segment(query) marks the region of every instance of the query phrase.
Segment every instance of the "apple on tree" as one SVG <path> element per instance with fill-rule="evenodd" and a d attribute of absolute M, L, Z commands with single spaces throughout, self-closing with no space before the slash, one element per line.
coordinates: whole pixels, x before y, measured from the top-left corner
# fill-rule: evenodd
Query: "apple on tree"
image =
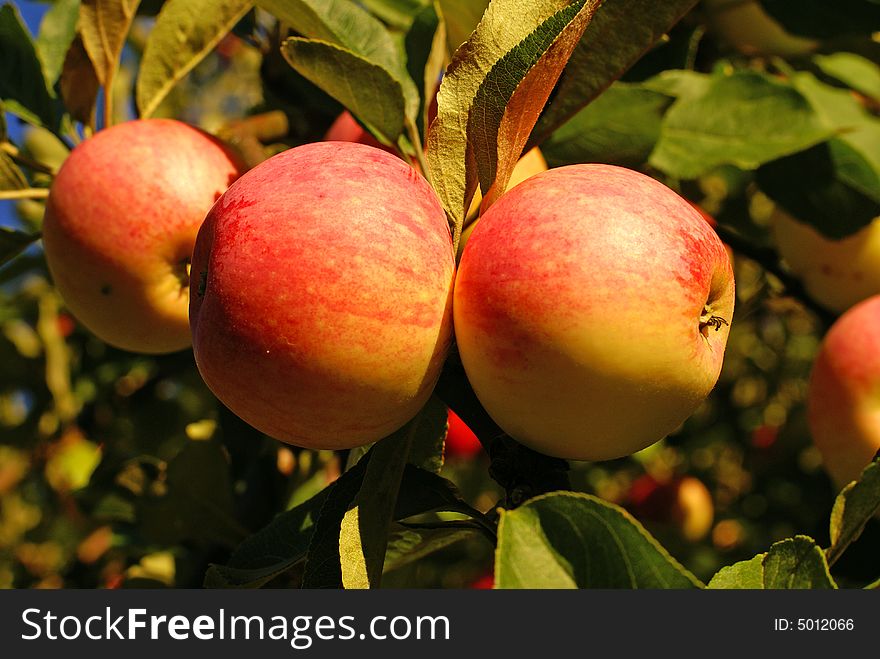
<path fill-rule="evenodd" d="M 880 387 L 880 296 L 874 296 L 852 307 L 835 322 L 824 338 L 811 372 L 807 402 L 809 427 L 815 444 L 822 456 L 824 465 L 837 487 L 841 488 L 858 477 L 880 448 L 880 408 L 877 404 L 878 387 Z"/>
<path fill-rule="evenodd" d="M 123 123 L 101 131 L 75 148 L 61 167 L 50 189 L 43 228 L 43 240 L 47 264 L 58 289 L 73 315 L 99 338 L 114 346 L 138 353 L 165 353 L 183 349 L 191 344 L 188 321 L 189 265 L 197 231 L 211 205 L 242 172 L 244 166 L 228 148 L 206 133 L 175 120 L 153 119 Z"/>
<path fill-rule="evenodd" d="M 826 308 L 837 313 L 841 313 L 860 301 L 880 293 L 880 217 L 852 235 L 840 240 L 827 238 L 808 225 L 799 221 L 778 207 L 772 213 L 770 222 L 776 244 L 780 254 L 794 274 L 801 279 L 807 292 L 817 302 Z"/>
<path fill-rule="evenodd" d="M 630 489 L 628 507 L 640 521 L 658 523 L 675 528 L 686 541 L 695 542 L 704 539 L 711 529 L 714 519 L 714 506 L 711 493 L 703 482 L 692 476 L 681 476 L 665 479 L 659 479 L 649 474 L 644 474 L 633 482 Z"/>
<path fill-rule="evenodd" d="M 534 147 L 523 155 L 517 162 L 512 171 L 505 192 L 510 190 L 520 183 L 535 175 L 548 170 L 548 165 L 542 153 L 538 147 Z M 478 186 L 474 199 L 471 203 L 467 214 L 466 225 L 460 237 L 458 248 L 458 259 L 459 261 L 464 249 L 478 221 L 478 216 L 482 199 L 482 194 Z"/>
<path fill-rule="evenodd" d="M 447 457 L 461 458 L 466 459 L 471 458 L 480 453 L 482 449 L 482 445 L 477 436 L 453 410 L 449 408 L 447 419 L 447 433 L 445 443 L 445 453 Z"/>
<path fill-rule="evenodd" d="M 363 445 L 392 433 L 415 415 L 431 394 L 447 352 L 452 330 L 451 295 L 455 266 L 448 221 L 436 194 L 422 176 L 402 160 L 376 148 L 349 142 L 319 142 L 287 150 L 260 164 L 234 183 L 213 207 L 200 230 L 193 255 L 192 273 L 198 285 L 191 298 L 190 315 L 196 364 L 207 385 L 233 412 L 262 432 L 288 443 L 309 448 L 343 449 Z"/>
<path fill-rule="evenodd" d="M 504 195 L 483 215 L 463 254 L 455 288 L 454 315 L 456 339 L 467 376 L 484 408 L 501 428 L 519 442 L 551 456 L 583 460 L 605 460 L 634 453 L 672 432 L 710 392 L 719 376 L 734 305 L 734 279 L 729 259 L 716 233 L 687 201 L 649 176 L 619 167 L 593 164 L 562 167 L 534 176 Z"/>
<path fill-rule="evenodd" d="M 351 113 L 346 110 L 341 113 L 329 128 L 324 136 L 324 141 L 338 141 L 359 143 L 381 149 L 396 155 L 397 151 L 393 147 L 384 145 L 360 125 Z"/>

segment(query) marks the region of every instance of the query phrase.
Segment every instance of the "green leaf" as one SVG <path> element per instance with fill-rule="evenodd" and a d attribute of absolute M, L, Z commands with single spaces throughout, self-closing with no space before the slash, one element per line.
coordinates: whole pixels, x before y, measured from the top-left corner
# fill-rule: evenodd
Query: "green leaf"
<path fill-rule="evenodd" d="M 35 125 L 54 126 L 55 122 L 50 94 L 46 86 L 41 64 L 30 36 L 15 6 L 10 4 L 4 4 L 0 9 L 0 100 L 4 101 L 6 109 L 26 121 Z"/>
<path fill-rule="evenodd" d="M 797 536 L 774 544 L 763 559 L 763 581 L 765 589 L 830 589 L 837 588 L 830 574 L 824 552 L 811 538 L 804 536 Z"/>
<path fill-rule="evenodd" d="M 750 71 L 738 71 L 730 75 L 718 74 L 702 95 L 679 98 L 668 111 L 663 122 L 660 139 L 649 162 L 667 174 L 680 179 L 693 179 L 721 165 L 733 165 L 746 170 L 755 169 L 763 164 L 808 148 L 830 138 L 834 131 L 827 128 L 804 96 L 790 86 L 767 75 Z"/>
<path fill-rule="evenodd" d="M 638 84 L 617 82 L 553 134 L 542 146 L 541 150 L 551 167 L 587 162 L 601 162 L 634 168 L 638 168 L 646 162 L 659 137 L 663 114 L 673 101 L 669 96 L 646 88 Z"/>
<path fill-rule="evenodd" d="M 206 546 L 218 545 L 233 547 L 243 539 L 245 532 L 235 520 L 228 457 L 218 441 L 190 441 L 168 465 L 163 492 L 157 496 L 146 496 L 139 501 L 140 530 L 155 543 L 170 545 L 187 540 Z"/>
<path fill-rule="evenodd" d="M 420 83 L 420 103 L 417 119 L 417 125 L 420 135 L 424 134 L 427 123 L 427 113 L 437 88 L 439 79 L 443 69 L 445 57 L 445 25 L 440 16 L 438 7 L 433 2 L 422 9 L 413 19 L 405 38 L 405 48 L 407 55 L 407 69 L 411 78 Z"/>
<path fill-rule="evenodd" d="M 158 14 L 155 26 L 149 36 L 140 66 L 136 89 L 137 106 L 142 117 L 150 117 L 172 88 L 203 59 L 253 6 L 253 1 L 246 0 L 167 0 Z"/>
<path fill-rule="evenodd" d="M 432 396 L 420 413 L 421 422 L 413 439 L 409 454 L 409 463 L 424 470 L 434 473 L 439 474 L 443 464 L 443 449 L 447 428 L 447 407 L 436 396 Z"/>
<path fill-rule="evenodd" d="M 415 122 L 419 105 L 419 94 L 414 82 L 407 73 L 403 55 L 391 35 L 381 22 L 351 0 L 257 0 L 256 4 L 272 13 L 306 39 L 327 42 L 356 55 L 361 59 L 382 69 L 400 85 L 400 92 L 403 96 L 406 116 Z M 357 113 L 356 108 L 346 106 L 365 123 L 375 123 Z M 401 132 L 391 136 L 390 143 L 395 143 Z M 348 90 L 347 97 L 360 95 L 353 90 Z M 370 84 L 370 80 L 364 80 L 363 86 Z M 331 93 L 336 98 L 345 105 L 343 100 Z M 331 50 L 322 54 L 330 56 Z"/>
<path fill-rule="evenodd" d="M 868 113 L 849 92 L 823 83 L 810 73 L 798 73 L 792 76 L 792 84 L 808 101 L 821 122 L 835 136 L 829 141 L 802 152 L 771 162 L 759 169 L 757 179 L 762 191 L 796 218 L 812 226 L 826 236 L 837 239 L 845 237 L 864 227 L 880 214 L 880 120 Z"/>
<path fill-rule="evenodd" d="M 39 32 L 35 43 L 42 65 L 44 76 L 49 88 L 53 88 L 61 73 L 63 64 L 67 51 L 75 37 L 80 5 L 80 0 L 58 0 L 53 3 L 44 16 L 40 24 Z"/>
<path fill-rule="evenodd" d="M 84 46 L 101 85 L 107 86 L 112 80 L 119 65 L 119 60 L 128 32 L 137 10 L 140 0 L 82 0 L 80 8 L 78 25 Z"/>
<path fill-rule="evenodd" d="M 39 239 L 40 235 L 32 235 L 21 232 L 5 227 L 0 227 L 0 266 L 4 265 L 17 256 L 33 243 Z"/>
<path fill-rule="evenodd" d="M 448 51 L 453 53 L 469 38 L 476 28 L 489 5 L 489 0 L 437 0 L 446 23 Z"/>
<path fill-rule="evenodd" d="M 0 190 L 9 190 L 24 189 L 29 187 L 27 180 L 20 168 L 15 163 L 4 151 L 0 151 Z"/>
<path fill-rule="evenodd" d="M 381 582 L 390 525 L 392 521 L 401 481 L 411 445 L 420 425 L 420 417 L 418 416 L 400 430 L 379 442 L 374 446 L 361 487 L 341 521 L 339 540 L 340 567 L 343 587 L 350 589 L 378 588 Z"/>
<path fill-rule="evenodd" d="M 426 513 L 453 512 L 469 516 L 478 522 L 487 530 L 491 530 L 491 524 L 482 513 L 470 506 L 462 497 L 454 483 L 443 477 L 408 464 L 400 488 L 400 495 L 395 512 L 395 520 L 402 520 Z"/>
<path fill-rule="evenodd" d="M 458 542 L 481 536 L 479 530 L 471 528 L 462 528 L 458 526 L 430 528 L 410 528 L 400 524 L 393 524 L 389 538 L 385 557 L 384 572 L 388 572 L 418 560 Z"/>
<path fill-rule="evenodd" d="M 433 184 L 448 215 L 455 225 L 454 238 L 457 242 L 467 210 L 475 192 L 478 176 L 485 191 L 484 204 L 488 206 L 505 186 L 513 167 L 521 154 L 529 134 L 564 65 L 598 4 L 596 0 L 568 2 L 560 0 L 495 0 L 490 5 L 473 34 L 456 52 L 441 85 L 438 97 L 438 115 L 429 129 L 427 156 Z"/>
<path fill-rule="evenodd" d="M 386 70 L 351 51 L 328 42 L 298 38 L 289 38 L 284 43 L 282 53 L 295 70 L 345 106 L 366 125 L 390 144 L 395 143 L 403 130 L 406 117 L 405 101 L 400 84 Z"/>
<path fill-rule="evenodd" d="M 761 554 L 749 560 L 739 562 L 723 568 L 712 577 L 707 587 L 711 589 L 763 589 L 764 585 L 763 576 L 764 576 L 763 563 L 766 554 Z"/>
<path fill-rule="evenodd" d="M 878 457 L 863 471 L 858 481 L 848 484 L 837 497 L 831 514 L 830 527 L 831 546 L 826 551 L 827 562 L 833 565 L 843 553 L 861 534 L 868 521 L 880 511 L 880 457 Z"/>
<path fill-rule="evenodd" d="M 275 517 L 272 522 L 249 537 L 236 549 L 226 565 L 211 565 L 206 576 L 206 587 L 257 588 L 306 559 L 308 553 L 312 552 L 308 583 L 315 585 L 341 584 L 339 542 L 342 517 L 362 487 L 371 453 L 359 461 L 332 484 L 304 503 Z M 398 520 L 429 512 L 446 511 L 482 517 L 480 513 L 469 507 L 461 498 L 454 485 L 445 479 L 408 464 L 404 471 L 399 496 L 393 517 Z M 316 522 L 320 518 L 320 529 L 316 530 Z M 398 556 L 394 560 L 404 560 Z"/>
<path fill-rule="evenodd" d="M 621 508 L 590 495 L 570 492 L 556 492 L 535 498 L 515 510 L 502 512 L 498 533 L 495 582 L 498 588 L 695 588 L 703 585 L 664 550 L 633 517 Z"/>
<path fill-rule="evenodd" d="M 671 69 L 663 72 L 643 82 L 642 86 L 646 89 L 675 98 L 689 98 L 698 97 L 706 93 L 714 80 L 711 75 L 688 70 Z"/>
<path fill-rule="evenodd" d="M 62 99 L 65 107 L 73 119 L 94 127 L 95 108 L 100 84 L 94 67 L 85 49 L 81 36 L 77 35 L 66 54 L 59 82 Z"/>
<path fill-rule="evenodd" d="M 698 0 L 666 0 L 660 3 L 653 0 L 605 0 L 596 13 L 567 64 L 552 100 L 543 113 L 533 132 L 529 147 L 539 144 L 600 94 L 629 68 L 696 4 Z"/>
<path fill-rule="evenodd" d="M 600 3 L 593 0 L 572 3 L 547 20 L 496 64 L 482 83 L 475 98 L 468 125 L 469 137 L 473 140 L 480 185 L 484 193 L 480 209 L 486 210 L 506 189 L 513 169 L 522 154 L 532 129 L 546 103 L 561 72 Z M 510 71 L 527 71 L 522 77 Z"/>
<path fill-rule="evenodd" d="M 300 505 L 275 517 L 267 526 L 250 536 L 237 547 L 226 565 L 211 565 L 206 573 L 205 586 L 215 588 L 258 588 L 305 559 L 312 536 L 315 521 L 331 490 L 331 485 Z"/>
<path fill-rule="evenodd" d="M 361 0 L 361 4 L 382 21 L 391 26 L 404 31 L 408 30 L 416 15 L 429 4 L 427 0 Z"/>
<path fill-rule="evenodd" d="M 813 57 L 813 61 L 823 73 L 840 81 L 857 91 L 874 100 L 880 100 L 880 67 L 870 60 L 859 55 L 842 51 L 825 55 L 817 55 Z"/>

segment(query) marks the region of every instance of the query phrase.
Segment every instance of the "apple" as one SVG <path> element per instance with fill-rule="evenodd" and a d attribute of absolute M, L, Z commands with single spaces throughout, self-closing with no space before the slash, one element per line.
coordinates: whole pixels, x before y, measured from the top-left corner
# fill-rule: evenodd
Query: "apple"
<path fill-rule="evenodd" d="M 504 191 L 507 192 L 520 183 L 535 175 L 548 170 L 548 165 L 542 153 L 538 147 L 534 147 L 521 157 L 512 171 L 510 179 Z M 465 246 L 477 223 L 482 199 L 481 190 L 477 188 L 476 194 L 469 208 L 465 227 L 460 238 L 457 257 L 460 258 Z"/>
<path fill-rule="evenodd" d="M 734 280 L 730 263 L 719 237 L 690 204 L 667 187 L 644 174 L 616 166 L 593 164 L 557 168 L 534 176 L 503 195 L 482 217 L 463 252 L 454 295 L 454 325 L 459 352 L 470 383 L 487 412 L 506 433 L 530 448 L 555 457 L 584 460 L 605 460 L 628 455 L 653 443 L 675 429 L 709 393 L 719 376 L 734 305 Z"/>
<path fill-rule="evenodd" d="M 771 215 L 770 223 L 776 245 L 780 254 L 794 274 L 801 279 L 808 294 L 817 302 L 833 312 L 841 313 L 856 303 L 880 292 L 880 217 L 876 218 L 867 226 L 843 240 L 833 240 L 825 237 L 816 230 L 777 207 Z"/>
<path fill-rule="evenodd" d="M 347 111 L 343 111 L 331 125 L 324 137 L 324 141 L 338 141 L 359 143 L 381 149 L 397 156 L 397 152 L 393 147 L 384 145 L 360 125 L 351 113 Z"/>
<path fill-rule="evenodd" d="M 811 372 L 807 400 L 808 422 L 814 442 L 822 456 L 825 467 L 835 483 L 840 488 L 858 477 L 880 448 L 880 409 L 877 405 L 877 394 L 880 381 L 880 296 L 873 296 L 853 306 L 834 323 L 824 338 Z"/>
<path fill-rule="evenodd" d="M 634 481 L 630 490 L 628 507 L 640 521 L 658 523 L 675 528 L 686 541 L 696 542 L 706 537 L 711 529 L 714 521 L 714 506 L 711 494 L 703 482 L 692 476 L 681 476 L 668 479 L 658 479 L 649 474 L 644 474 Z"/>
<path fill-rule="evenodd" d="M 791 34 L 777 21 L 765 11 L 757 0 L 707 0 L 707 21 L 709 29 L 730 46 L 742 54 L 750 56 L 778 56 L 787 57 L 809 55 L 821 45 L 815 40 Z"/>
<path fill-rule="evenodd" d="M 193 278 L 200 283 L 191 299 L 190 315 L 196 364 L 207 385 L 231 410 L 260 431 L 282 441 L 307 448 L 338 449 L 355 447 L 380 439 L 401 427 L 418 412 L 432 392 L 452 337 L 451 294 L 455 266 L 448 221 L 435 192 L 424 179 L 404 161 L 374 147 L 345 142 L 317 142 L 283 152 L 257 166 L 232 185 L 210 211 L 199 233 L 193 256 Z"/>
<path fill-rule="evenodd" d="M 43 228 L 43 241 L 47 263 L 57 288 L 76 319 L 103 341 L 124 350 L 155 354 L 172 352 L 188 347 L 191 341 L 188 322 L 189 264 L 196 233 L 211 205 L 243 171 L 243 165 L 229 149 L 206 133 L 175 120 L 153 119 L 122 123 L 99 132 L 75 148 L 62 165 L 50 188 Z"/>
<path fill-rule="evenodd" d="M 452 409 L 448 409 L 447 432 L 445 443 L 445 450 L 447 457 L 455 457 L 467 459 L 471 458 L 480 453 L 482 449 L 482 445 L 476 435 Z"/>

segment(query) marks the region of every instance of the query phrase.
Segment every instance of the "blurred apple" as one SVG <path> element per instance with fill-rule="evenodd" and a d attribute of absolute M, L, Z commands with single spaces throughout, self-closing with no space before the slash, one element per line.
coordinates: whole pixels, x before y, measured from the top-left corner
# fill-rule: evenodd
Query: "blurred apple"
<path fill-rule="evenodd" d="M 191 343 L 187 313 L 189 294 L 189 265 L 196 234 L 208 209 L 243 169 L 237 157 L 216 139 L 197 129 L 173 120 L 157 119 L 123 123 L 102 131 L 78 146 L 64 162 L 52 185 L 43 226 L 43 240 L 48 267 L 64 301 L 78 321 L 106 343 L 132 352 L 165 353 L 186 348 Z"/>
<path fill-rule="evenodd" d="M 371 146 L 335 141 L 303 145 L 270 158 L 239 179 L 212 208 L 198 236 L 193 256 L 193 278 L 200 283 L 191 299 L 191 323 L 196 364 L 207 385 L 233 412 L 262 432 L 287 443 L 310 448 L 341 449 L 368 444 L 397 430 L 417 413 L 433 391 L 451 339 L 451 310 L 454 257 L 447 219 L 435 192 L 414 169 L 402 160 Z"/>
<path fill-rule="evenodd" d="M 346 110 L 341 113 L 329 128 L 324 137 L 324 141 L 338 141 L 358 143 L 381 149 L 391 154 L 398 155 L 396 149 L 390 146 L 385 145 L 380 142 L 359 124 L 352 114 Z"/>
<path fill-rule="evenodd" d="M 472 458 L 482 451 L 482 445 L 476 435 L 454 411 L 449 408 L 447 422 L 448 426 L 445 444 L 446 457 Z"/>
<path fill-rule="evenodd" d="M 470 589 L 494 589 L 495 584 L 494 575 L 493 573 L 488 573 L 475 581 L 471 584 Z"/>
<path fill-rule="evenodd" d="M 880 383 L 880 296 L 874 296 L 853 307 L 837 320 L 824 338 L 811 373 L 807 400 L 809 425 L 813 439 L 822 456 L 824 466 L 839 489 L 857 478 L 880 448 L 880 408 L 877 404 L 878 387 Z"/>
<path fill-rule="evenodd" d="M 690 204 L 657 180 L 624 168 L 594 164 L 562 167 L 534 176 L 505 194 L 482 216 L 463 253 L 455 288 L 454 315 L 457 344 L 470 383 L 487 412 L 503 430 L 526 446 L 555 457 L 583 460 L 604 460 L 629 455 L 652 444 L 677 428 L 711 391 L 719 375 L 734 305 L 734 283 L 731 265 L 718 236 Z"/>
<path fill-rule="evenodd" d="M 801 279 L 808 294 L 821 305 L 834 312 L 841 313 L 856 303 L 880 292 L 880 217 L 856 233 L 842 240 L 833 240 L 825 237 L 811 227 L 799 221 L 777 207 L 772 214 L 770 222 L 776 244 L 780 254 L 794 274 Z"/>
<path fill-rule="evenodd" d="M 676 528 L 683 538 L 691 542 L 699 541 L 706 537 L 712 528 L 714 517 L 714 506 L 711 494 L 706 486 L 698 479 L 692 476 L 675 477 L 665 481 L 658 480 L 647 473 L 634 480 L 630 491 L 628 507 L 640 521 L 658 523 Z"/>

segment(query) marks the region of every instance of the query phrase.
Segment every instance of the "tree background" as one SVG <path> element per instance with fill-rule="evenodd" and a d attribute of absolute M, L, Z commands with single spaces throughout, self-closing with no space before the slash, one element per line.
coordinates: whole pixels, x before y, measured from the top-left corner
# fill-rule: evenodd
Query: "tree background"
<path fill-rule="evenodd" d="M 541 145 L 550 166 L 589 161 L 611 162 L 649 171 L 718 218 L 721 235 L 733 246 L 738 302 L 721 379 L 712 395 L 676 433 L 636 455 L 605 463 L 571 463 L 571 488 L 628 508 L 684 566 L 705 582 L 722 567 L 753 557 L 784 538 L 803 534 L 829 546 L 828 519 L 837 494 L 810 439 L 804 412 L 807 377 L 819 344 L 833 317 L 807 297 L 776 256 L 768 230 L 771 190 L 779 199 L 802 193 L 811 150 L 822 142 L 802 126 L 786 131 L 792 115 L 749 101 L 749 90 L 799 73 L 844 96 L 841 114 L 858 105 L 868 131 L 877 131 L 880 84 L 878 44 L 865 27 L 837 26 L 802 9 L 803 32 L 821 40 L 820 55 L 744 53 L 712 29 L 701 2 L 612 87 Z M 0 269 L 0 587 L 198 587 L 211 564 L 225 564 L 236 547 L 280 513 L 306 501 L 340 476 L 351 456 L 339 452 L 299 450 L 264 437 L 225 410 L 201 382 L 189 351 L 161 357 L 146 357 L 115 350 L 89 334 L 69 315 L 52 287 L 38 242 Z M 179 118 L 253 147 L 241 125 L 246 117 L 259 117 L 259 148 L 269 153 L 321 138 L 343 107 L 291 69 L 280 55 L 270 16 L 249 14 L 163 101 L 155 115 Z M 385 586 L 467 588 L 493 572 L 494 547 L 482 534 L 467 533 L 423 558 L 386 563 Z M 440 473 L 458 486 L 464 500 L 479 511 L 490 511 L 506 493 L 490 475 L 490 458 L 482 451 L 472 456 L 449 456 Z M 116 122 L 135 118 L 134 83 L 158 3 L 144 2 L 132 28 L 113 88 Z M 700 480 L 711 494 L 712 521 L 696 538 L 678 523 L 668 493 L 644 500 L 645 490 L 686 475 Z M 833 569 L 840 585 L 861 585 L 877 578 L 880 528 L 875 519 Z M 732 138 L 728 152 L 719 156 L 697 144 L 675 145 L 664 132 L 677 120 L 706 126 L 731 119 L 744 128 Z M 46 130 L 32 128 L 7 111 L 8 141 L 34 160 L 58 166 L 66 149 Z M 42 201 L 0 201 L 0 226 L 31 232 L 40 230 Z M 32 35 L 39 34 L 47 3 L 14 1 Z M 722 78 L 736 85 L 688 104 L 692 91 Z M 302 574 L 297 565 L 267 581 L 277 586 L 296 585 Z M 766 153 L 761 140 L 781 135 L 789 144 L 785 154 Z M 395 17 L 379 11 L 393 2 L 363 2 L 393 27 Z M 47 186 L 47 176 L 28 169 L 29 185 Z M 650 310 L 644 322 L 662 320 L 662 310 Z M 439 522 L 460 519 L 446 512 L 430 518 Z M 820 207 L 815 216 L 835 215 Z"/>

